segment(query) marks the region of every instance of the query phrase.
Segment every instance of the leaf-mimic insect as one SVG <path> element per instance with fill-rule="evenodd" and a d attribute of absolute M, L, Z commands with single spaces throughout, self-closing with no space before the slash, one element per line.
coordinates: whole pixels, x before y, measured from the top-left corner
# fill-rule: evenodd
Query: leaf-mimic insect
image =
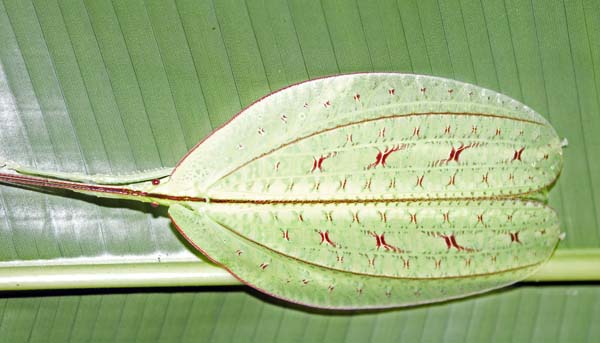
<path fill-rule="evenodd" d="M 0 181 L 6 183 L 67 189 L 95 195 L 136 200 L 169 207 L 169 214 L 183 236 L 196 248 L 248 285 L 273 296 L 309 306 L 346 309 L 396 307 L 457 298 L 505 286 L 527 277 L 550 257 L 560 237 L 559 223 L 555 212 L 545 205 L 547 189 L 554 183 L 562 167 L 562 144 L 553 127 L 538 113 L 507 96 L 469 84 L 436 77 L 389 73 L 364 73 L 323 78 L 294 85 L 260 99 L 195 146 L 171 171 L 122 177 L 94 176 L 42 172 L 6 162 Z"/>

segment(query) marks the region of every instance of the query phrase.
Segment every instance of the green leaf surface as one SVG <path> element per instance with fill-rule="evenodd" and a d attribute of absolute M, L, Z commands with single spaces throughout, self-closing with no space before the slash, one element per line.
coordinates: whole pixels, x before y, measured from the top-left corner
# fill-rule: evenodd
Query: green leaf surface
<path fill-rule="evenodd" d="M 175 165 L 189 148 L 244 107 L 269 92 L 309 78 L 360 71 L 412 72 L 446 77 L 477 84 L 516 98 L 547 117 L 560 134 L 568 139 L 563 172 L 550 197 L 567 237 L 558 249 L 600 248 L 600 135 L 600 3 L 590 0 L 515 1 L 511 0 L 389 1 L 296 0 L 154 1 L 5 0 L 0 3 L 0 157 L 42 169 L 96 173 L 119 173 Z M 600 316 L 600 288 L 597 284 L 541 286 L 523 285 L 484 296 L 432 306 L 381 312 L 345 314 L 312 312 L 294 308 L 240 288 L 204 288 L 132 291 L 4 293 L 0 301 L 0 341 L 196 341 L 200 340 L 311 341 L 520 341 L 585 341 L 597 338 L 600 329 L 594 324 Z M 0 185 L 0 268 L 65 263 L 80 265 L 119 262 L 197 261 L 201 257 L 180 238 L 162 211 L 132 202 L 103 200 L 82 196 L 60 196 Z"/>

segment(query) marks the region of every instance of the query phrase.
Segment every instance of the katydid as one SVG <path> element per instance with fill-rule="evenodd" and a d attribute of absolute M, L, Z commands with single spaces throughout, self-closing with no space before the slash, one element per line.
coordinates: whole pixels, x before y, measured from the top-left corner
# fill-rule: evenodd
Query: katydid
<path fill-rule="evenodd" d="M 428 303 L 476 294 L 518 282 L 537 270 L 552 254 L 561 236 L 557 214 L 545 204 L 547 191 L 556 180 L 562 167 L 562 144 L 556 132 L 545 118 L 526 106 L 502 94 L 465 83 L 437 77 L 391 73 L 363 73 L 322 78 L 297 84 L 273 93 L 252 104 L 199 143 L 172 169 L 126 176 L 92 176 L 39 171 L 6 162 L 0 181 L 12 184 L 66 189 L 98 196 L 136 200 L 169 207 L 169 215 L 183 236 L 197 249 L 246 284 L 275 297 L 310 306 L 341 309 L 385 308 Z"/>

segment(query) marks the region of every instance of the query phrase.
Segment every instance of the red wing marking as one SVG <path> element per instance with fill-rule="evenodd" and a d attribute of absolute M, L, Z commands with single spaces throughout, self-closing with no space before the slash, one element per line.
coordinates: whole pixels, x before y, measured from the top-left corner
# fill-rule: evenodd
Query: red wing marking
<path fill-rule="evenodd" d="M 353 215 L 352 222 L 357 222 L 355 223 L 360 224 L 360 220 L 358 215 L 358 211 L 354 212 L 353 211 Z"/>
<path fill-rule="evenodd" d="M 326 219 L 327 221 L 331 222 L 333 221 L 332 216 L 332 211 L 328 212 L 325 213 Z"/>
<path fill-rule="evenodd" d="M 465 265 L 466 267 L 470 267 L 472 260 L 472 258 L 470 257 L 466 259 L 465 260 Z"/>
<path fill-rule="evenodd" d="M 501 135 L 501 129 L 499 128 L 497 128 L 495 134 L 497 136 Z"/>
<path fill-rule="evenodd" d="M 451 130 L 451 126 L 449 125 L 447 126 L 446 126 L 444 130 L 444 134 L 450 134 Z"/>
<path fill-rule="evenodd" d="M 410 267 L 410 261 L 407 257 L 407 259 L 405 259 L 401 257 L 401 258 L 403 262 L 403 266 L 405 269 L 409 269 Z"/>
<path fill-rule="evenodd" d="M 381 237 L 375 233 L 374 232 L 370 232 L 368 233 L 376 239 L 376 247 L 378 251 L 381 246 Z"/>
<path fill-rule="evenodd" d="M 417 223 L 417 217 L 415 212 L 415 214 L 411 213 L 409 213 L 410 217 L 410 223 L 418 224 Z"/>
<path fill-rule="evenodd" d="M 451 185 L 455 185 L 455 179 L 456 173 L 451 176 L 449 181 L 447 185 L 449 186 Z"/>
<path fill-rule="evenodd" d="M 313 167 L 312 165 L 311 173 L 315 171 L 316 169 L 317 171 L 318 165 L 318 161 L 317 159 L 313 157 Z M 322 158 L 321 156 L 320 160 Z"/>
<path fill-rule="evenodd" d="M 370 232 L 368 233 L 376 239 L 376 249 L 379 250 L 382 246 L 386 251 L 390 251 L 398 253 L 403 253 L 404 251 L 395 246 L 393 246 L 389 244 L 385 241 L 385 233 L 380 234 L 380 235 L 375 232 Z"/>
<path fill-rule="evenodd" d="M 364 188 L 363 186 L 363 190 L 369 190 L 369 191 L 371 190 L 372 178 L 369 178 L 365 183 Z"/>
<path fill-rule="evenodd" d="M 302 214 L 298 214 L 298 218 L 300 222 L 304 222 L 304 219 Z"/>
<path fill-rule="evenodd" d="M 405 145 L 395 145 L 390 148 L 388 147 L 387 146 L 383 152 L 381 150 L 377 149 L 378 150 L 378 154 L 376 156 L 375 162 L 372 163 L 367 166 L 367 170 L 368 169 L 374 168 L 380 165 L 383 167 L 387 166 L 386 165 L 387 159 L 391 154 L 400 150 L 404 149 Z M 385 133 L 385 128 L 380 131 L 380 135 L 382 138 Z"/>
<path fill-rule="evenodd" d="M 325 108 L 327 108 L 331 106 L 331 104 L 329 100 L 327 101 L 323 104 Z"/>
<path fill-rule="evenodd" d="M 378 153 L 376 157 L 376 159 L 374 163 L 368 165 L 367 169 L 370 169 L 375 167 L 380 164 L 381 161 L 383 156 L 383 154 L 378 148 Z"/>
<path fill-rule="evenodd" d="M 282 231 L 282 235 L 285 240 L 289 241 L 289 235 L 288 230 L 284 230 L 286 231 Z"/>
<path fill-rule="evenodd" d="M 426 92 L 427 88 L 424 87 L 419 90 L 423 93 L 425 93 Z"/>
<path fill-rule="evenodd" d="M 444 214 L 443 212 L 443 222 L 449 222 L 449 212 L 445 212 Z"/>
<path fill-rule="evenodd" d="M 394 189 L 395 187 L 395 178 L 392 178 L 390 181 L 389 186 L 388 184 L 388 189 Z"/>
<path fill-rule="evenodd" d="M 454 161 L 458 163 L 460 163 L 459 159 L 462 152 L 467 149 L 473 147 L 473 144 L 466 145 L 462 144 L 461 145 L 461 146 L 457 149 L 453 147 L 452 148 L 447 159 L 443 160 L 440 161 L 443 163 L 448 163 L 452 161 Z"/>
<path fill-rule="evenodd" d="M 399 150 L 404 148 L 404 145 L 400 146 L 401 145 L 397 145 L 388 150 L 387 147 L 383 154 L 383 156 L 381 162 L 382 167 L 385 167 L 387 158 L 394 152 L 399 151 Z"/>
<path fill-rule="evenodd" d="M 434 260 L 435 269 L 440 269 L 441 267 L 441 262 L 443 261 L 439 260 Z"/>
<path fill-rule="evenodd" d="M 482 176 L 482 183 L 488 184 L 488 178 L 489 172 L 487 173 L 486 174 Z"/>
<path fill-rule="evenodd" d="M 369 266 L 374 267 L 375 259 L 376 257 L 374 256 L 373 258 L 369 258 L 369 256 L 367 256 L 368 261 L 369 265 Z"/>
<path fill-rule="evenodd" d="M 483 223 L 483 214 L 479 214 L 478 216 L 477 214 L 477 223 Z"/>
<path fill-rule="evenodd" d="M 384 223 L 387 223 L 387 215 L 386 211 L 377 211 L 380 216 L 380 220 Z"/>
<path fill-rule="evenodd" d="M 345 178 L 341 181 L 340 182 L 340 189 L 344 189 L 345 190 L 347 182 L 347 179 Z"/>
<path fill-rule="evenodd" d="M 317 170 L 321 172 L 323 171 L 322 168 L 323 167 L 322 165 L 325 160 L 334 156 L 335 156 L 335 153 L 329 153 L 326 155 L 322 155 L 318 158 L 313 157 L 313 164 L 312 168 L 310 172 L 312 173 L 316 171 Z"/>
<path fill-rule="evenodd" d="M 454 235 L 443 235 L 439 234 L 439 237 L 443 238 L 448 250 L 452 249 L 450 248 L 455 248 L 456 250 L 461 251 L 471 252 L 475 251 L 474 249 L 462 246 L 458 244 Z"/>
<path fill-rule="evenodd" d="M 515 150 L 512 160 L 513 161 L 517 161 L 515 160 L 522 161 L 522 154 L 525 148 L 526 147 L 523 147 L 519 150 Z"/>
<path fill-rule="evenodd" d="M 420 127 L 415 127 L 413 130 L 413 136 L 415 136 L 419 137 L 420 133 Z"/>
<path fill-rule="evenodd" d="M 388 93 L 389 95 L 393 95 L 395 94 L 395 90 L 394 88 L 390 88 L 389 90 L 388 88 Z"/>
<path fill-rule="evenodd" d="M 277 161 L 275 165 L 275 170 L 277 171 L 280 165 L 280 161 Z"/>
<path fill-rule="evenodd" d="M 509 232 L 509 234 L 511 239 L 511 243 L 517 243 L 521 244 L 522 243 L 519 238 L 519 233 L 518 231 L 513 233 Z"/>
<path fill-rule="evenodd" d="M 160 184 L 160 180 L 158 179 L 153 179 L 152 181 L 152 185 L 156 185 L 155 186 Z"/>
<path fill-rule="evenodd" d="M 447 247 L 447 249 L 451 249 L 452 245 L 451 241 L 450 240 L 449 236 L 447 236 L 441 235 L 440 238 L 441 236 L 444 240 Z"/>
<path fill-rule="evenodd" d="M 416 187 L 417 186 L 423 188 L 423 183 L 424 175 L 423 175 L 419 177 L 417 177 Z"/>
<path fill-rule="evenodd" d="M 259 267 L 263 270 L 265 270 L 269 265 L 269 263 L 263 263 L 265 262 L 261 263 Z"/>
<path fill-rule="evenodd" d="M 317 191 L 318 191 L 320 186 L 320 182 L 319 181 L 315 181 L 314 186 L 313 184 L 313 189 Z"/>
<path fill-rule="evenodd" d="M 331 241 L 329 237 L 328 231 L 322 232 L 324 231 L 319 231 L 320 237 L 321 235 L 321 240 L 320 244 L 328 244 L 332 246 L 332 247 L 336 247 L 336 244 Z"/>
<path fill-rule="evenodd" d="M 346 141 L 352 143 L 353 141 L 353 139 L 352 134 L 347 134 L 346 139 Z"/>
<path fill-rule="evenodd" d="M 471 133 L 473 134 L 477 134 L 477 128 L 478 130 L 477 126 L 473 125 L 472 128 Z"/>
<path fill-rule="evenodd" d="M 360 101 L 360 94 L 356 93 L 353 97 L 354 100 L 356 101 Z"/>
<path fill-rule="evenodd" d="M 385 137 L 385 133 L 386 129 L 385 127 L 381 129 L 380 129 L 378 133 L 378 137 Z"/>

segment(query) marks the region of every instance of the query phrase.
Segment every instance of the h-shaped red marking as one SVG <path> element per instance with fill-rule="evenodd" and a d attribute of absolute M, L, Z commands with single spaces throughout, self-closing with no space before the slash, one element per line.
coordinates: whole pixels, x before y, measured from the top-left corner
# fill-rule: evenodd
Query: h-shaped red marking
<path fill-rule="evenodd" d="M 410 223 L 418 224 L 417 223 L 417 218 L 416 213 L 412 214 L 414 213 L 409 213 L 410 217 Z"/>
<path fill-rule="evenodd" d="M 517 243 L 522 244 L 522 243 L 519 238 L 519 233 L 518 231 L 513 233 L 509 232 L 509 234 L 511 239 L 511 243 Z"/>
<path fill-rule="evenodd" d="M 284 230 L 286 231 L 282 231 L 282 235 L 285 240 L 289 241 L 289 235 L 288 230 Z"/>
<path fill-rule="evenodd" d="M 385 168 L 386 164 L 387 158 L 393 153 L 402 149 L 404 147 L 399 145 L 396 145 L 391 148 L 386 147 L 386 148 L 383 152 L 377 148 L 378 152 L 375 162 L 372 163 L 368 165 L 367 169 L 375 168 L 376 167 L 380 165 Z"/>
<path fill-rule="evenodd" d="M 456 173 L 451 176 L 447 185 L 449 186 L 451 185 L 455 185 L 455 181 Z"/>
<path fill-rule="evenodd" d="M 360 224 L 360 220 L 359 218 L 358 211 L 354 211 L 356 212 L 353 212 L 353 215 L 352 222 L 357 222 L 355 223 Z"/>
<path fill-rule="evenodd" d="M 464 251 L 471 252 L 475 250 L 471 248 L 464 247 L 458 244 L 454 235 L 441 235 L 440 233 L 439 237 L 443 238 L 448 249 L 448 250 L 454 247 L 456 249 L 459 251 Z"/>
<path fill-rule="evenodd" d="M 418 175 L 416 183 L 415 187 L 416 186 L 423 188 L 423 184 L 424 176 L 426 175 L 422 175 L 422 176 L 419 177 Z"/>
<path fill-rule="evenodd" d="M 522 154 L 525 148 L 526 147 L 523 147 L 519 150 L 515 150 L 512 161 L 517 161 L 515 160 L 522 161 L 521 156 L 522 158 Z"/>
<path fill-rule="evenodd" d="M 415 127 L 413 130 L 413 136 L 415 136 L 419 137 L 420 135 L 420 127 Z"/>
<path fill-rule="evenodd" d="M 324 231 L 319 231 L 320 237 L 321 235 L 321 240 L 320 244 L 326 243 L 327 244 L 331 245 L 332 247 L 336 247 L 336 244 L 331 241 L 329 237 L 328 231 L 322 232 Z"/>
<path fill-rule="evenodd" d="M 396 253 L 402 253 L 403 251 L 397 247 L 391 245 L 386 242 L 384 237 L 385 233 L 380 234 L 380 235 L 375 232 L 370 232 L 368 233 L 376 239 L 376 247 L 378 251 L 382 246 L 386 251 L 398 252 Z"/>
<path fill-rule="evenodd" d="M 375 256 L 371 259 L 367 254 L 366 258 L 367 257 L 369 263 L 369 267 L 370 266 L 374 267 L 375 260 L 376 256 Z"/>
<path fill-rule="evenodd" d="M 460 144 L 462 145 L 457 149 L 456 150 L 453 146 L 452 148 L 449 155 L 448 159 L 445 160 L 446 163 L 448 163 L 452 161 L 459 163 L 460 154 L 465 150 L 473 146 L 470 144 L 465 146 L 464 144 Z"/>
<path fill-rule="evenodd" d="M 330 153 L 326 155 L 321 155 L 318 159 L 314 157 L 313 158 L 313 165 L 311 171 L 311 173 L 317 171 L 315 170 L 320 170 L 318 171 L 322 172 L 322 165 L 325 160 L 333 156 L 333 155 L 334 154 Z"/>

